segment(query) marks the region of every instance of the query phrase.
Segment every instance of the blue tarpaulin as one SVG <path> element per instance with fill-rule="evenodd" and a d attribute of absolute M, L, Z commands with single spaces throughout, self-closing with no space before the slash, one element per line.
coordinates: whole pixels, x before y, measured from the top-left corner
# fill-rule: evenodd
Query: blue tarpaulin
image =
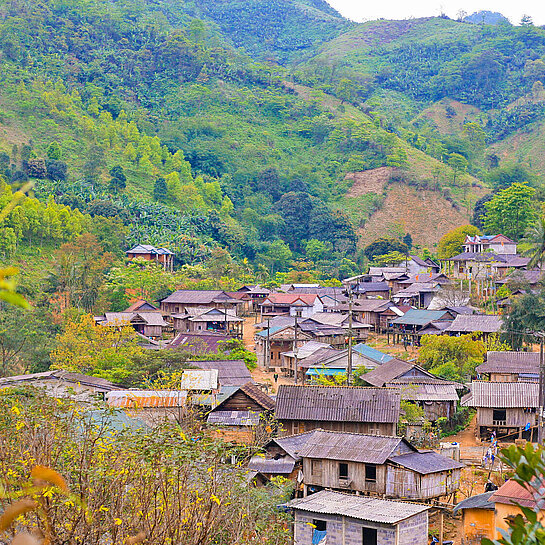
<path fill-rule="evenodd" d="M 342 368 L 309 368 L 305 375 L 315 376 L 313 375 L 324 375 L 328 376 L 346 374 L 346 369 Z"/>
<path fill-rule="evenodd" d="M 312 545 L 317 545 L 325 539 L 327 531 L 326 530 L 322 531 L 317 530 L 315 529 L 313 533 L 312 541 Z"/>

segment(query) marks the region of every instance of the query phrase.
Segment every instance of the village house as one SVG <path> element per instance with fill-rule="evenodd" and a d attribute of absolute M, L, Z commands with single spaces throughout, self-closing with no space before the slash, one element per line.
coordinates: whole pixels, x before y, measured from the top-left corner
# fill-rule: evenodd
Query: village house
<path fill-rule="evenodd" d="M 402 399 L 416 404 L 424 410 L 424 418 L 433 423 L 440 417 L 450 418 L 455 413 L 459 399 L 458 390 L 463 389 L 463 385 L 437 377 L 416 364 L 397 359 L 391 359 L 362 376 L 366 383 L 375 387 L 400 387 Z"/>
<path fill-rule="evenodd" d="M 492 491 L 469 497 L 456 505 L 453 510 L 453 514 L 462 513 L 462 526 L 461 545 L 481 545 L 482 538 L 494 539 L 496 531 L 495 528 L 495 503 L 488 501 L 494 492 Z"/>
<path fill-rule="evenodd" d="M 125 326 L 129 326 L 133 327 L 135 331 L 146 337 L 153 339 L 161 339 L 164 333 L 171 330 L 171 326 L 165 321 L 161 313 L 154 311 L 145 312 L 139 311 L 137 312 L 107 312 L 102 316 L 95 317 L 95 322 L 100 325 L 106 327 L 112 327 L 117 328 Z"/>
<path fill-rule="evenodd" d="M 375 332 L 381 332 L 388 321 L 382 317 L 387 315 L 391 316 L 390 312 L 395 306 L 391 301 L 379 299 L 358 299 L 353 302 L 352 309 L 352 314 L 354 319 L 363 324 L 367 324 L 371 326 Z M 350 311 L 350 306 L 346 303 L 338 305 L 330 310 L 333 312 L 346 313 Z M 396 314 L 398 317 L 402 313 Z"/>
<path fill-rule="evenodd" d="M 509 531 L 508 521 L 519 514 L 524 515 L 519 506 L 535 510 L 537 505 L 535 497 L 528 488 L 523 487 L 513 480 L 508 480 L 497 490 L 470 497 L 457 504 L 454 509 L 454 513 L 462 512 L 463 520 L 463 532 L 461 538 L 461 545 L 480 545 L 482 539 L 487 538 L 491 540 L 502 538 L 501 531 Z M 545 518 L 545 509 L 541 509 L 538 513 L 538 520 L 543 522 Z"/>
<path fill-rule="evenodd" d="M 488 440 L 494 431 L 499 441 L 513 441 L 518 438 L 533 440 L 537 437 L 537 410 L 539 406 L 539 387 L 538 383 L 514 382 L 495 382 L 475 381 L 470 384 L 470 392 L 462 398 L 460 405 L 477 408 L 475 429 L 477 438 Z"/>
<path fill-rule="evenodd" d="M 165 346 L 167 349 L 171 349 L 188 352 L 195 355 L 213 354 L 217 354 L 219 350 L 223 347 L 225 342 L 234 338 L 221 333 L 217 333 L 210 331 L 205 332 L 192 332 L 194 333 L 183 332 L 177 333 L 173 340 Z"/>
<path fill-rule="evenodd" d="M 540 357 L 539 353 L 533 352 L 501 351 L 489 351 L 486 355 L 486 361 L 482 364 L 476 367 L 476 371 L 480 377 L 487 378 L 492 382 L 537 382 L 539 378 L 539 369 Z"/>
<path fill-rule="evenodd" d="M 391 323 L 393 331 L 392 335 L 394 343 L 408 343 L 419 344 L 419 339 L 422 334 L 427 334 L 431 325 L 437 328 L 446 329 L 452 322 L 454 318 L 454 313 L 447 310 L 438 310 L 410 309 L 401 317 L 394 319 Z"/>
<path fill-rule="evenodd" d="M 247 314 L 257 313 L 260 309 L 260 305 L 267 296 L 271 293 L 269 289 L 256 285 L 245 285 L 238 289 L 237 292 L 229 293 L 230 296 L 243 302 L 242 311 Z"/>
<path fill-rule="evenodd" d="M 147 301 L 140 299 L 138 299 L 122 312 L 160 312 L 159 308 L 152 304 Z"/>
<path fill-rule="evenodd" d="M 395 435 L 400 412 L 400 389 L 348 387 L 285 385 L 280 385 L 277 391 L 275 416 L 280 425 L 280 436 L 291 435 L 319 428 L 338 431 L 349 431 L 379 435 Z"/>
<path fill-rule="evenodd" d="M 217 405 L 208 413 L 207 424 L 215 426 L 215 434 L 225 440 L 241 444 L 254 444 L 260 435 L 267 435 L 266 427 L 270 424 L 268 416 L 273 413 L 275 405 L 274 400 L 265 393 L 253 382 L 248 382 L 231 392 Z"/>
<path fill-rule="evenodd" d="M 251 470 L 257 471 L 269 479 L 276 476 L 280 476 L 294 480 L 299 484 L 302 478 L 299 474 L 302 469 L 302 460 L 298 453 L 312 435 L 316 430 L 289 436 L 271 438 L 264 446 L 264 454 L 257 454 L 252 456 L 247 467 Z"/>
<path fill-rule="evenodd" d="M 242 302 L 229 296 L 225 291 L 219 290 L 177 290 L 161 301 L 160 306 L 161 312 L 165 315 L 170 316 L 174 314 L 184 314 L 193 309 L 221 309 L 226 311 L 231 310 L 237 310 L 239 306 Z"/>
<path fill-rule="evenodd" d="M 162 265 L 167 270 L 173 271 L 174 253 L 165 248 L 157 248 L 151 245 L 145 245 L 139 244 L 126 252 L 127 258 L 130 260 L 139 259 L 143 259 L 147 261 L 153 261 Z"/>
<path fill-rule="evenodd" d="M 324 308 L 321 298 L 315 294 L 301 294 L 295 293 L 291 294 L 275 293 L 270 293 L 263 301 L 260 305 L 261 311 L 261 320 L 277 316 L 308 317 L 317 312 L 322 312 Z"/>
<path fill-rule="evenodd" d="M 116 390 L 120 390 L 121 387 L 101 378 L 84 375 L 63 370 L 50 370 L 50 371 L 0 378 L 0 388 L 28 386 L 36 388 L 43 389 L 47 395 L 58 398 L 71 397 L 78 401 L 95 401 L 98 399 L 104 399 L 107 393 Z"/>
<path fill-rule="evenodd" d="M 286 505 L 294 512 L 293 545 L 358 545 L 428 545 L 428 511 L 431 507 L 424 505 L 391 501 L 368 497 L 350 495 L 332 491 L 322 491 L 307 497 L 293 500 Z"/>
<path fill-rule="evenodd" d="M 404 305 L 414 307 L 420 309 L 427 309 L 436 295 L 440 290 L 440 284 L 433 282 L 415 282 L 405 287 L 392 296 L 392 301 L 396 304 Z"/>
<path fill-rule="evenodd" d="M 366 494 L 374 494 L 384 497 L 418 500 L 427 500 L 451 495 L 458 489 L 463 465 L 455 460 L 440 455 L 432 451 L 420 452 L 404 438 L 391 436 L 382 436 L 320 430 L 313 434 L 298 453 L 303 461 L 303 481 L 305 493 L 309 490 L 334 489 Z"/>
<path fill-rule="evenodd" d="M 496 334 L 501 331 L 503 324 L 503 320 L 501 316 L 497 315 L 471 314 L 457 314 L 453 322 L 443 331 L 451 335 L 461 335 L 473 333 L 481 333 L 484 340 L 492 334 Z"/>
<path fill-rule="evenodd" d="M 347 334 L 350 328 L 352 331 L 352 338 L 356 341 L 367 340 L 369 330 L 373 328 L 370 324 L 362 323 L 353 317 L 351 324 L 349 315 L 335 312 L 323 312 L 312 314 L 309 319 L 322 325 L 344 329 Z"/>
<path fill-rule="evenodd" d="M 346 375 L 348 366 L 348 349 L 341 350 L 330 348 L 324 348 L 315 352 L 307 358 L 298 361 L 298 367 L 300 374 L 300 379 L 303 384 L 306 378 L 311 380 L 321 376 L 332 377 L 342 375 Z M 352 355 L 352 366 L 353 370 L 363 367 L 367 368 L 369 364 L 369 360 L 359 353 L 353 350 Z"/>
<path fill-rule="evenodd" d="M 239 339 L 243 337 L 243 330 L 244 320 L 236 315 L 236 309 L 227 310 L 215 308 L 211 309 L 207 308 L 192 308 L 187 310 L 185 314 L 172 314 L 171 319 L 173 322 L 173 326 L 176 331 L 193 332 L 198 332 L 209 331 L 217 333 L 221 333 Z"/>
<path fill-rule="evenodd" d="M 439 273 L 440 269 L 440 264 L 431 259 L 432 258 L 423 259 L 417 256 L 410 255 L 408 259 L 402 263 L 405 265 L 406 273 L 411 276 L 428 273 L 434 274 Z"/>
<path fill-rule="evenodd" d="M 517 255 L 517 245 L 514 241 L 502 234 L 497 235 L 467 235 L 463 245 L 464 252 L 471 252 L 480 253 L 491 252 L 498 254 Z"/>
<path fill-rule="evenodd" d="M 509 271 L 513 269 L 523 269 L 527 267 L 530 259 L 516 255 L 510 254 L 464 252 L 453 257 L 442 260 L 448 264 L 448 275 L 456 279 L 462 279 L 476 281 L 489 281 L 491 282 L 506 276 Z"/>
<path fill-rule="evenodd" d="M 390 299 L 390 286 L 385 282 L 367 282 L 360 282 L 351 288 L 352 292 L 357 299 L 378 299 L 376 298 L 386 299 Z"/>
<path fill-rule="evenodd" d="M 393 356 L 380 351 L 370 346 L 363 343 L 360 343 L 353 346 L 353 351 L 357 353 L 363 357 L 363 364 L 366 368 L 371 369 L 375 368 L 377 366 L 394 359 Z"/>

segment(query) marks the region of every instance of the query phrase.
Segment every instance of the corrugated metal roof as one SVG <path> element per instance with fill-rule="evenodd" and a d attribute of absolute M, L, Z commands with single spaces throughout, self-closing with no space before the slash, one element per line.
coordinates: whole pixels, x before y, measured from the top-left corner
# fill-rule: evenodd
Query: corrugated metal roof
<path fill-rule="evenodd" d="M 260 303 L 262 306 L 269 305 L 290 305 L 313 306 L 319 297 L 317 294 L 291 293 L 288 294 L 284 293 L 271 293 Z"/>
<path fill-rule="evenodd" d="M 448 312 L 443 310 L 436 310 L 410 309 L 402 316 L 392 321 L 393 324 L 402 325 L 418 325 L 423 326 L 428 324 L 433 321 L 440 321 L 446 314 L 448 317 Z"/>
<path fill-rule="evenodd" d="M 441 455 L 435 452 L 432 451 L 428 452 L 418 452 L 405 454 L 388 458 L 389 461 L 416 472 L 423 475 L 463 468 L 465 465 L 450 458 Z"/>
<path fill-rule="evenodd" d="M 320 514 L 340 515 L 361 520 L 386 524 L 396 524 L 404 520 L 429 510 L 429 506 L 384 500 L 374 498 L 324 490 L 307 497 L 293 500 L 286 505 L 297 510 Z"/>
<path fill-rule="evenodd" d="M 253 411 L 211 411 L 208 416 L 207 421 L 209 424 L 233 426 L 256 426 L 260 420 L 260 413 Z"/>
<path fill-rule="evenodd" d="M 221 411 L 221 405 L 225 402 L 237 392 L 243 392 L 265 410 L 273 410 L 275 406 L 275 400 L 269 396 L 254 383 L 252 382 L 248 382 L 242 386 L 233 390 L 229 395 L 225 397 L 217 407 Z"/>
<path fill-rule="evenodd" d="M 513 480 L 509 480 L 496 491 L 492 495 L 489 500 L 490 502 L 508 504 L 519 504 L 526 507 L 534 508 L 536 504 L 534 497 L 529 490 L 525 488 Z"/>
<path fill-rule="evenodd" d="M 406 448 L 415 449 L 401 437 L 357 434 L 319 430 L 309 438 L 299 452 L 299 456 L 303 458 L 315 458 L 378 464 L 383 464 L 403 442 Z"/>
<path fill-rule="evenodd" d="M 215 302 L 223 302 L 235 304 L 241 303 L 242 302 L 229 296 L 225 291 L 219 290 L 177 290 L 160 302 L 165 303 L 196 304 L 209 304 Z"/>
<path fill-rule="evenodd" d="M 192 333 L 183 332 L 176 335 L 176 337 L 165 347 L 171 349 L 182 349 L 193 354 L 217 354 L 222 342 L 223 343 L 234 338 L 220 333 L 209 332 L 201 333 L 198 332 Z"/>
<path fill-rule="evenodd" d="M 313 430 L 306 432 L 289 436 L 280 437 L 272 439 L 267 445 L 275 443 L 283 449 L 289 455 L 296 460 L 300 460 L 299 451 L 303 448 L 306 443 L 316 432 L 321 431 L 320 429 L 316 430 Z"/>
<path fill-rule="evenodd" d="M 458 314 L 455 318 L 451 325 L 445 330 L 450 332 L 469 333 L 477 332 L 490 333 L 495 333 L 501 330 L 503 323 L 502 317 L 498 315 L 478 315 Z"/>
<path fill-rule="evenodd" d="M 474 381 L 470 385 L 471 393 L 463 397 L 461 404 L 465 406 L 488 408 L 537 408 L 539 404 L 539 384 L 530 382 L 496 382 Z"/>
<path fill-rule="evenodd" d="M 511 373 L 515 374 L 522 373 L 539 373 L 539 353 L 535 352 L 498 351 L 497 351 L 488 351 L 486 357 L 486 362 L 478 366 L 475 370 L 479 373 Z"/>
<path fill-rule="evenodd" d="M 169 390 L 165 391 L 157 390 L 121 390 L 109 392 L 106 396 L 106 400 L 109 406 L 113 407 L 134 409 L 151 408 L 168 408 L 181 407 L 186 405 L 187 395 L 187 391 L 177 391 Z"/>
<path fill-rule="evenodd" d="M 191 366 L 202 369 L 217 369 L 219 373 L 218 379 L 221 386 L 242 386 L 248 382 L 253 382 L 253 379 L 243 360 L 205 360 L 201 361 L 194 360 L 186 362 Z"/>
<path fill-rule="evenodd" d="M 402 383 L 393 381 L 387 384 L 389 387 L 399 387 L 401 390 L 401 397 L 405 400 L 428 402 L 458 401 L 458 396 L 456 388 L 453 384 L 438 384 L 436 383 L 432 384 Z"/>
<path fill-rule="evenodd" d="M 488 500 L 495 492 L 487 492 L 485 493 L 476 495 L 468 498 L 460 502 L 454 507 L 453 512 L 455 514 L 461 510 L 470 509 L 479 509 L 494 510 L 496 505 Z"/>
<path fill-rule="evenodd" d="M 414 367 L 414 364 L 401 360 L 390 357 L 390 359 L 366 373 L 362 377 L 365 382 L 377 387 L 382 387 L 387 383 L 409 371 Z"/>
<path fill-rule="evenodd" d="M 248 464 L 248 468 L 262 473 L 281 474 L 288 474 L 292 472 L 295 466 L 296 461 L 290 456 L 281 457 L 277 459 L 271 458 L 267 458 L 263 456 L 255 455 L 250 460 Z"/>
<path fill-rule="evenodd" d="M 276 401 L 276 417 L 281 420 L 302 420 L 325 421 L 356 422 L 395 423 L 399 420 L 400 400 L 400 394 L 399 389 L 347 387 L 280 385 L 278 391 Z"/>
<path fill-rule="evenodd" d="M 51 371 L 21 375 L 0 378 L 0 387 L 6 387 L 18 384 L 30 383 L 38 381 L 49 380 L 57 380 L 71 384 L 80 384 L 84 386 L 88 386 L 105 392 L 113 390 L 120 390 L 121 388 L 111 382 L 101 378 L 86 375 L 62 370 L 49 370 Z"/>
<path fill-rule="evenodd" d="M 391 355 L 382 352 L 368 345 L 363 343 L 359 343 L 353 347 L 353 351 L 357 352 L 365 357 L 374 361 L 379 364 L 382 364 L 391 360 L 394 359 Z"/>

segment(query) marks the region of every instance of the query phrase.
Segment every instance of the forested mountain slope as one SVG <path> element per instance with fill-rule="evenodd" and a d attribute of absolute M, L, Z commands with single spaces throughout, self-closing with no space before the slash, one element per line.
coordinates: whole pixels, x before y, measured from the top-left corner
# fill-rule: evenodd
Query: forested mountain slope
<path fill-rule="evenodd" d="M 143 242 L 171 245 L 186 264 L 206 260 L 215 247 L 225 249 L 233 259 L 248 259 L 254 266 L 285 267 L 294 258 L 307 258 L 308 241 L 319 241 L 324 247 L 320 266 L 340 275 L 334 264 L 344 259 L 357 260 L 356 246 L 370 241 L 365 233 L 412 231 L 418 243 L 430 244 L 436 225 L 450 226 L 469 220 L 474 202 L 487 191 L 488 155 L 497 154 L 497 163 L 514 156 L 505 139 L 540 123 L 543 113 L 540 85 L 545 44 L 542 29 L 467 24 L 440 18 L 355 24 L 344 19 L 323 0 L 280 0 L 223 2 L 176 0 L 151 1 L 79 0 L 0 0 L 0 167 L 7 182 L 15 189 L 30 179 L 40 200 L 50 198 L 94 216 L 118 218 L 128 229 L 128 243 Z M 410 213 L 411 203 L 388 226 L 390 190 L 411 185 L 411 192 L 428 191 L 437 202 L 436 215 L 449 217 L 418 218 Z M 354 172 L 371 173 L 380 168 L 391 169 L 381 193 L 350 191 Z M 383 219 L 365 226 L 384 205 Z"/>

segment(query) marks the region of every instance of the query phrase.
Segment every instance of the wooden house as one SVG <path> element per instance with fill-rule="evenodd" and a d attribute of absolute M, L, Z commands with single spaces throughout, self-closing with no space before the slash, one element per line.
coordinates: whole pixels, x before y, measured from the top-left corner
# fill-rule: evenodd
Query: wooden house
<path fill-rule="evenodd" d="M 391 288 L 387 282 L 374 282 L 370 281 L 368 282 L 360 282 L 351 288 L 352 292 L 357 299 L 374 299 L 378 298 L 389 299 Z"/>
<path fill-rule="evenodd" d="M 511 254 L 482 253 L 472 252 L 464 252 L 453 257 L 444 260 L 448 265 L 449 275 L 456 279 L 463 279 L 475 281 L 488 280 L 497 280 L 506 276 L 508 272 L 514 269 L 522 269 L 526 268 L 531 258 L 522 257 Z"/>
<path fill-rule="evenodd" d="M 238 309 L 242 302 L 229 296 L 225 291 L 219 290 L 177 290 L 161 301 L 160 306 L 161 312 L 168 316 L 187 313 L 192 309 L 221 309 L 226 311 Z"/>
<path fill-rule="evenodd" d="M 496 532 L 495 528 L 496 524 L 495 519 L 495 504 L 489 500 L 494 492 L 492 491 L 469 497 L 456 505 L 453 510 L 454 514 L 462 513 L 462 526 L 461 545 L 481 545 L 482 538 L 494 539 Z"/>
<path fill-rule="evenodd" d="M 225 440 L 241 444 L 255 443 L 257 428 L 266 428 L 268 421 L 265 415 L 272 414 L 275 405 L 274 400 L 267 395 L 254 382 L 248 382 L 231 393 L 208 413 L 207 423 L 216 427 L 215 433 Z"/>
<path fill-rule="evenodd" d="M 393 330 L 393 337 L 394 343 L 398 342 L 402 342 L 406 343 L 411 342 L 415 344 L 419 344 L 419 339 L 423 332 L 433 324 L 443 324 L 446 329 L 454 319 L 454 314 L 447 310 L 436 310 L 410 309 L 401 317 L 394 319 L 391 323 Z"/>
<path fill-rule="evenodd" d="M 294 480 L 298 479 L 299 473 L 302 468 L 302 459 L 299 455 L 299 451 L 303 448 L 307 441 L 317 430 L 289 436 L 272 438 L 264 447 L 264 453 L 255 455 L 249 460 L 248 469 L 259 472 L 269 479 L 275 476 L 280 476 Z"/>
<path fill-rule="evenodd" d="M 363 324 L 371 325 L 374 331 L 380 332 L 382 329 L 381 316 L 392 307 L 395 306 L 391 301 L 380 299 L 359 299 L 354 301 L 352 308 L 352 312 L 354 319 Z M 346 302 L 338 305 L 332 309 L 332 312 L 336 312 L 345 313 L 349 312 L 350 308 Z"/>
<path fill-rule="evenodd" d="M 244 285 L 235 292 L 229 293 L 230 296 L 243 302 L 241 309 L 244 314 L 247 315 L 259 312 L 260 308 L 260 305 L 267 296 L 271 293 L 269 289 L 256 285 Z"/>
<path fill-rule="evenodd" d="M 152 311 L 147 312 L 140 311 L 136 312 L 107 312 L 102 316 L 95 317 L 96 323 L 102 326 L 107 327 L 117 328 L 125 326 L 131 326 L 139 333 L 144 336 L 154 339 L 158 339 L 162 338 L 164 332 L 172 328 L 169 325 L 164 319 L 160 312 Z"/>
<path fill-rule="evenodd" d="M 293 539 L 294 545 L 354 545 L 428 545 L 428 514 L 429 506 L 419 504 L 391 501 L 375 498 L 349 495 L 332 491 L 322 491 L 307 497 L 293 500 L 286 505 L 294 512 Z"/>
<path fill-rule="evenodd" d="M 299 452 L 303 462 L 303 481 L 305 489 L 335 489 L 367 494 L 375 494 L 385 497 L 418 500 L 426 500 L 450 495 L 458 489 L 463 464 L 432 451 L 420 452 L 407 441 L 400 437 L 337 432 L 321 430 L 313 434 Z"/>
<path fill-rule="evenodd" d="M 271 293 L 260 303 L 261 313 L 261 320 L 265 319 L 269 317 L 279 316 L 308 317 L 317 312 L 322 312 L 324 308 L 321 298 L 317 294 L 281 293 Z"/>
<path fill-rule="evenodd" d="M 215 308 L 211 309 L 207 308 L 192 308 L 181 314 L 172 314 L 171 318 L 173 322 L 173 326 L 176 331 L 195 332 L 200 332 L 209 331 L 217 333 L 221 333 L 237 338 L 242 338 L 243 334 L 243 330 L 244 320 L 236 315 L 236 310 L 227 310 Z"/>
<path fill-rule="evenodd" d="M 477 408 L 476 434 L 478 438 L 487 440 L 494 431 L 499 441 L 513 441 L 517 438 L 532 440 L 537 436 L 536 426 L 537 422 L 537 412 L 539 405 L 539 384 L 528 382 L 496 382 L 474 381 L 470 387 L 470 393 L 463 397 L 461 401 L 461 405 Z"/>
<path fill-rule="evenodd" d="M 440 289 L 439 285 L 437 283 L 429 282 L 415 282 L 405 287 L 392 296 L 392 301 L 397 304 L 412 306 L 421 309 L 427 309 Z"/>
<path fill-rule="evenodd" d="M 400 389 L 380 388 L 314 386 L 290 385 L 279 385 L 276 401 L 276 417 L 281 427 L 280 435 L 291 435 L 318 428 L 340 431 L 348 431 L 381 435 L 395 435 L 400 412 Z"/>
<path fill-rule="evenodd" d="M 363 364 L 367 369 L 372 369 L 389 361 L 395 358 L 390 355 L 380 351 L 370 346 L 363 343 L 359 343 L 353 346 L 353 351 L 357 353 L 363 357 Z"/>
<path fill-rule="evenodd" d="M 441 417 L 450 418 L 455 412 L 459 400 L 458 391 L 463 389 L 463 385 L 437 377 L 416 364 L 393 358 L 371 370 L 362 377 L 369 385 L 377 387 L 396 387 L 400 388 L 402 399 L 418 405 L 424 410 L 424 416 L 429 422 L 434 422 Z"/>
<path fill-rule="evenodd" d="M 143 259 L 147 261 L 154 261 L 162 265 L 167 270 L 173 270 L 174 258 L 174 253 L 165 248 L 157 248 L 151 245 L 138 244 L 126 252 L 127 258 L 130 260 L 139 259 Z"/>
<path fill-rule="evenodd" d="M 485 339 L 492 334 L 496 334 L 501 331 L 503 324 L 503 320 L 501 316 L 497 315 L 471 314 L 458 314 L 453 321 L 444 331 L 451 335 L 462 335 L 472 333 L 481 333 Z"/>
<path fill-rule="evenodd" d="M 488 351 L 486 357 L 486 361 L 475 369 L 479 376 L 487 377 L 492 382 L 537 382 L 539 379 L 539 364 L 540 357 L 539 353 L 531 352 L 503 351 Z"/>
<path fill-rule="evenodd" d="M 223 347 L 225 342 L 234 339 L 222 333 L 218 333 L 207 331 L 205 332 L 178 332 L 172 341 L 166 345 L 166 348 L 188 352 L 195 355 L 212 354 L 217 354 L 219 350 Z"/>

